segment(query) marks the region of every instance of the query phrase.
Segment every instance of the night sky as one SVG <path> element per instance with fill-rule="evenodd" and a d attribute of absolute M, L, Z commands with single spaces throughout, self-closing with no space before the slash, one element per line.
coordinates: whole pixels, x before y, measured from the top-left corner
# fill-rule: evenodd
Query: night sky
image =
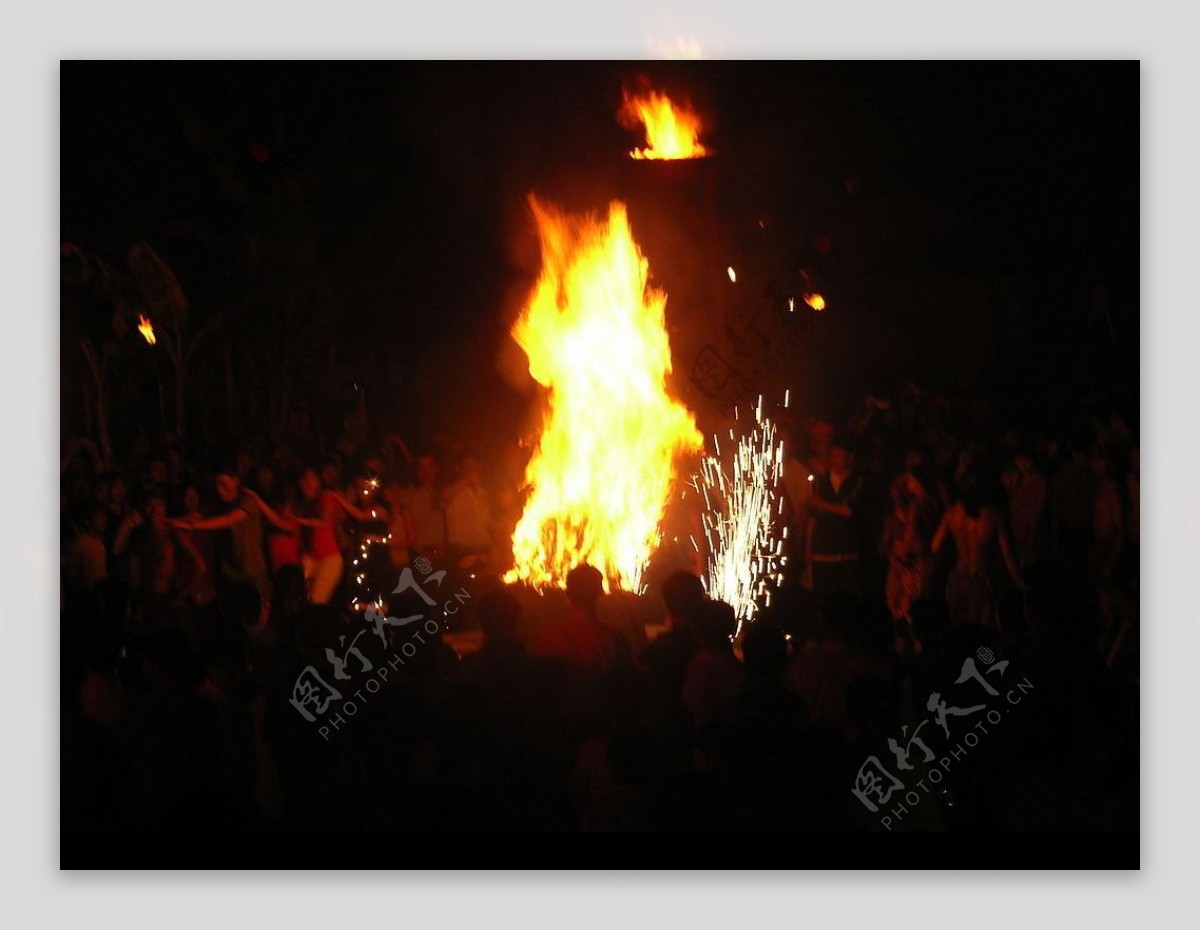
<path fill-rule="evenodd" d="M 717 152 L 697 207 L 709 223 L 639 236 L 637 203 L 630 203 L 635 232 L 669 294 L 669 323 L 688 328 L 686 301 L 717 287 L 725 264 L 685 269 L 682 255 L 729 253 L 729 263 L 789 272 L 815 236 L 829 237 L 833 297 L 806 391 L 813 412 L 829 411 L 871 387 L 902 376 L 1006 396 L 1017 410 L 1036 406 L 1052 386 L 1070 395 L 1137 381 L 1139 306 L 1139 76 L 1137 63 L 738 63 L 734 62 L 552 63 L 72 63 L 61 70 L 61 236 L 119 264 L 133 242 L 145 239 L 170 263 L 190 299 L 195 326 L 217 312 L 235 320 L 237 365 L 253 373 L 297 332 L 326 353 L 338 380 L 368 385 L 372 408 L 395 428 L 426 431 L 447 416 L 467 430 L 507 429 L 527 401 L 496 372 L 508 323 L 538 264 L 525 198 L 531 190 L 576 209 L 595 209 L 645 187 L 625 153 L 643 140 L 617 125 L 622 86 L 645 74 L 658 86 L 690 98 L 708 120 L 704 140 Z M 771 238 L 754 239 L 756 220 L 770 221 Z M 64 334 L 72 331 L 71 308 L 64 304 Z"/>

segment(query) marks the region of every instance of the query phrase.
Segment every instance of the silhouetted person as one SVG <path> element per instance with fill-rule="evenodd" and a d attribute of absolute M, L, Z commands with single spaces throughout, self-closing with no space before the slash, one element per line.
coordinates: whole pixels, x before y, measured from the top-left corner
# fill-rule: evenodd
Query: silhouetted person
<path fill-rule="evenodd" d="M 1036 469 L 1033 458 L 1027 452 L 1017 452 L 1014 457 L 1011 468 L 1004 474 L 1005 484 L 1008 495 L 1008 514 L 1019 561 L 1023 568 L 1029 566 L 1042 552 L 1044 521 L 1048 491 L 1047 480 Z"/>
<path fill-rule="evenodd" d="M 862 587 L 860 556 L 861 543 L 858 510 L 863 489 L 863 479 L 853 470 L 853 455 L 845 442 L 835 441 L 831 448 L 828 473 L 815 474 L 813 493 L 808 505 L 814 520 L 811 538 L 811 551 L 813 591 L 820 597 L 839 591 L 860 592 Z"/>
<path fill-rule="evenodd" d="M 759 621 L 751 623 L 742 641 L 745 672 L 744 687 L 735 698 L 718 709 L 709 727 L 700 737 L 701 750 L 717 759 L 728 781 L 741 787 L 741 822 L 747 828 L 778 830 L 798 827 L 799 795 L 802 767 L 812 761 L 803 758 L 799 746 L 809 719 L 804 701 L 787 690 L 782 680 L 788 660 L 788 645 L 783 633 L 771 624 Z"/>
<path fill-rule="evenodd" d="M 667 630 L 645 648 L 639 662 L 651 675 L 667 696 L 678 699 L 681 695 L 688 665 L 698 649 L 698 641 L 695 628 L 707 599 L 701 580 L 691 573 L 677 572 L 665 580 L 662 590 Z"/>
<path fill-rule="evenodd" d="M 821 613 L 824 634 L 821 640 L 791 658 L 786 674 L 787 687 L 805 701 L 814 723 L 841 730 L 847 726 L 846 687 L 850 682 L 875 668 L 875 663 L 860 654 L 853 644 L 853 632 L 856 621 L 857 602 L 854 597 L 843 592 L 829 597 L 823 602 Z"/>
<path fill-rule="evenodd" d="M 527 656 L 524 644 L 516 635 L 522 607 L 516 597 L 505 589 L 501 588 L 482 596 L 476 608 L 476 613 L 484 638 L 480 651 L 463 657 L 460 673 L 464 686 L 477 690 L 484 701 L 488 715 L 505 720 L 514 718 L 524 710 L 535 691 L 536 663 Z"/>
<path fill-rule="evenodd" d="M 692 714 L 698 732 L 706 726 L 720 707 L 739 693 L 743 683 L 743 671 L 733 654 L 732 639 L 736 626 L 735 614 L 731 606 L 721 601 L 708 601 L 699 613 L 696 623 L 699 647 L 689 664 L 682 690 L 682 701 Z"/>
<path fill-rule="evenodd" d="M 271 589 L 264 549 L 263 518 L 259 499 L 243 488 L 235 474 L 227 471 L 216 475 L 216 489 L 220 501 L 229 508 L 224 514 L 205 519 L 177 519 L 169 521 L 170 526 L 178 529 L 212 531 L 229 529 L 228 545 L 220 561 L 221 572 L 225 580 L 231 582 L 248 581 L 254 584 L 265 601 L 270 599 Z"/>
<path fill-rule="evenodd" d="M 974 474 L 964 478 L 957 502 L 946 512 L 932 542 L 932 550 L 936 555 L 949 537 L 954 540 L 956 551 L 955 564 L 946 582 L 946 600 L 951 619 L 955 623 L 996 627 L 998 622 L 999 586 L 1002 572 L 1006 568 L 1016 587 L 1021 588 L 1024 584 L 1007 529 L 999 510 L 986 502 L 980 480 Z"/>
<path fill-rule="evenodd" d="M 492 546 L 490 501 L 483 484 L 483 467 L 478 455 L 468 454 L 463 458 L 461 478 L 444 491 L 446 539 L 458 566 L 468 568 L 488 558 Z"/>
<path fill-rule="evenodd" d="M 613 666 L 619 654 L 618 634 L 605 627 L 598 618 L 596 609 L 598 600 L 603 595 L 603 578 L 598 570 L 585 563 L 571 570 L 567 577 L 566 593 L 571 610 L 565 619 L 547 626 L 539 640 L 539 652 L 544 655 L 556 657 L 591 675 L 595 675 Z"/>

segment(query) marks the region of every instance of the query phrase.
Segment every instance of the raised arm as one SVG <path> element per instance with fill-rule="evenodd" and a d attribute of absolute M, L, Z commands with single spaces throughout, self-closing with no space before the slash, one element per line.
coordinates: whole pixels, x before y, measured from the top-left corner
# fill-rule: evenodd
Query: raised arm
<path fill-rule="evenodd" d="M 853 517 L 853 511 L 848 505 L 827 501 L 818 497 L 813 497 L 810 501 L 809 505 L 812 510 L 820 511 L 847 518 Z"/>
<path fill-rule="evenodd" d="M 386 520 L 390 519 L 388 511 L 378 504 L 374 505 L 368 510 L 364 510 L 351 503 L 347 496 L 338 491 L 331 491 L 332 495 L 337 502 L 350 516 L 359 521 L 378 520 Z"/>
<path fill-rule="evenodd" d="M 249 515 L 245 510 L 236 507 L 225 514 L 193 521 L 178 518 L 168 521 L 169 525 L 178 529 L 189 529 L 201 531 L 214 531 L 234 527 L 245 521 Z"/>
<path fill-rule="evenodd" d="M 844 518 L 852 518 L 854 514 L 852 506 L 856 502 L 861 486 L 852 487 L 847 495 L 844 503 L 835 502 L 822 498 L 817 492 L 817 488 L 813 488 L 813 494 L 809 502 L 810 510 L 829 513 Z"/>
<path fill-rule="evenodd" d="M 280 515 L 255 492 L 249 489 L 245 490 L 255 499 L 264 517 L 279 530 L 288 533 L 295 533 L 301 525 L 299 518 L 289 519 Z"/>
<path fill-rule="evenodd" d="M 944 514 L 931 543 L 931 551 L 936 554 L 942 546 L 949 531 L 951 515 L 954 511 L 951 509 Z"/>

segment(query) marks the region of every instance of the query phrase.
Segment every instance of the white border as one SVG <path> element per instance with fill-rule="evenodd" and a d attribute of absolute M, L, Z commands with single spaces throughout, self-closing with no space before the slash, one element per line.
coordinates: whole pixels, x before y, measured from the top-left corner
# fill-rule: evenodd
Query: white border
<path fill-rule="evenodd" d="M 844 925 L 850 913 L 892 926 L 928 926 L 943 917 L 975 927 L 1002 926 L 1019 917 L 1041 923 L 1135 927 L 1190 908 L 1181 898 L 1193 880 L 1196 743 L 1191 684 L 1197 624 L 1194 547 L 1200 524 L 1198 469 L 1195 214 L 1197 200 L 1194 31 L 1172 3 L 1055 3 L 1027 0 L 992 5 L 926 0 L 792 4 L 747 0 L 739 2 L 437 3 L 417 8 L 380 3 L 250 5 L 245 0 L 157 5 L 120 2 L 29 4 L 6 12 L 0 86 L 0 274 L 3 309 L 3 528 L 4 761 L 0 771 L 3 912 L 16 927 L 88 925 L 205 927 L 280 924 L 331 927 L 354 921 L 435 920 L 453 925 L 570 924 L 605 929 L 632 922 L 745 926 L 758 922 Z M 975 57 L 1138 58 L 1143 60 L 1143 190 L 1145 515 L 1143 874 L 1139 876 L 1042 876 L 986 881 L 977 876 L 861 877 L 826 874 L 736 882 L 654 877 L 608 879 L 501 875 L 457 879 L 410 874 L 403 882 L 322 875 L 300 881 L 273 876 L 63 876 L 57 870 L 57 581 L 54 482 L 57 447 L 58 59 L 83 57 L 363 58 L 378 57 L 650 57 L 657 46 L 683 36 L 716 57 Z M 735 866 L 738 853 L 712 842 L 711 859 Z M 420 859 L 418 839 L 397 855 L 397 866 Z"/>

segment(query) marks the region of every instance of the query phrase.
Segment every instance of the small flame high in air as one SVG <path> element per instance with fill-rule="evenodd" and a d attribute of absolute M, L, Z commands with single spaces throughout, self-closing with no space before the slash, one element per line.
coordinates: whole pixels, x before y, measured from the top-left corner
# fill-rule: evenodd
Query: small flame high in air
<path fill-rule="evenodd" d="M 737 436 L 731 427 L 728 438 L 735 442 L 731 471 L 724 467 L 716 434 L 713 438 L 714 454 L 705 457 L 693 484 L 705 502 L 702 522 L 709 552 L 704 580 L 708 596 L 724 601 L 735 609 L 739 634 L 744 624 L 752 620 L 760 599 L 769 607 L 771 582 L 780 583 L 784 561 L 783 548 L 788 529 L 782 525 L 782 498 L 778 491 L 783 465 L 783 443 L 777 439 L 775 424 L 764 415 L 761 395 L 755 409 L 755 424 L 750 433 Z"/>
<path fill-rule="evenodd" d="M 805 293 L 804 298 L 805 302 L 814 310 L 819 312 L 824 311 L 826 304 L 824 297 L 818 293 Z"/>
<path fill-rule="evenodd" d="M 649 266 L 633 238 L 624 204 L 613 201 L 606 217 L 567 215 L 530 197 L 543 253 L 541 274 L 511 333 L 528 357 L 530 374 L 548 390 L 548 406 L 540 439 L 525 473 L 531 491 L 513 535 L 514 566 L 505 581 L 526 581 L 537 587 L 565 584 L 566 573 L 585 561 L 601 571 L 609 587 L 640 592 L 642 573 L 659 538 L 659 526 L 673 486 L 679 456 L 702 450 L 702 440 L 689 410 L 665 389 L 672 363 L 664 316 L 666 293 L 648 285 Z"/>
<path fill-rule="evenodd" d="M 656 57 L 667 60 L 701 60 L 704 56 L 703 50 L 699 42 L 691 38 L 678 37 L 672 40 L 664 41 L 649 40 L 650 50 Z"/>
<path fill-rule="evenodd" d="M 674 102 L 664 94 L 651 89 L 638 93 L 623 89 L 624 101 L 617 118 L 625 128 L 633 128 L 640 124 L 645 127 L 647 148 L 631 150 L 630 156 L 635 159 L 650 159 L 673 160 L 702 158 L 712 154 L 699 140 L 702 125 L 699 116 L 687 105 Z"/>
<path fill-rule="evenodd" d="M 156 337 L 150 320 L 145 315 L 139 315 L 138 331 L 142 334 L 148 344 L 152 345 L 156 345 Z"/>

